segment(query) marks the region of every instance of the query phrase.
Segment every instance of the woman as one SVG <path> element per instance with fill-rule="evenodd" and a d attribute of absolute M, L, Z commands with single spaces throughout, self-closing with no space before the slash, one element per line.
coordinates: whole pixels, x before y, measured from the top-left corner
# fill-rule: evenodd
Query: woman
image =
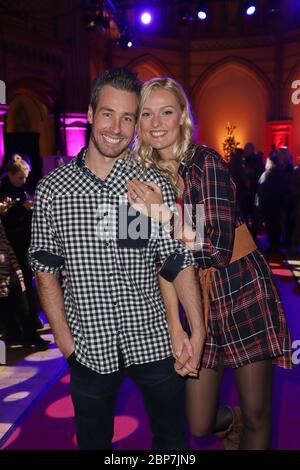
<path fill-rule="evenodd" d="M 0 203 L 7 199 L 11 201 L 7 211 L 1 218 L 6 232 L 6 235 L 15 253 L 21 268 L 24 278 L 30 309 L 30 313 L 34 320 L 36 328 L 41 328 L 43 325 L 38 315 L 38 307 L 36 302 L 36 298 L 32 283 L 32 272 L 29 265 L 27 255 L 29 247 L 31 235 L 31 222 L 33 205 L 33 201 L 28 198 L 28 195 L 24 188 L 30 172 L 30 166 L 20 155 L 14 154 L 6 165 L 7 174 L 5 174 L 0 183 Z"/>
<path fill-rule="evenodd" d="M 269 267 L 252 240 L 236 205 L 235 186 L 222 159 L 213 149 L 192 143 L 193 127 L 189 102 L 180 85 L 171 78 L 158 78 L 147 82 L 143 85 L 138 126 L 137 155 L 143 165 L 158 168 L 169 178 L 177 194 L 182 196 L 184 207 L 187 207 L 187 218 L 191 220 L 192 227 L 184 225 L 182 240 L 192 249 L 201 274 L 205 300 L 209 300 L 209 313 L 207 321 L 207 338 L 202 359 L 202 368 L 197 378 L 190 377 L 187 382 L 187 410 L 191 432 L 199 436 L 211 431 L 220 433 L 224 438 L 224 449 L 268 449 L 271 429 L 272 363 L 285 367 L 291 368 L 291 347 L 289 333 L 279 299 L 272 281 Z M 160 190 L 155 184 L 133 181 L 128 183 L 128 196 L 130 203 L 149 213 L 161 222 L 174 221 L 173 225 L 178 226 L 179 218 L 163 204 Z M 241 421 L 238 411 L 229 407 L 218 406 L 220 385 L 224 366 L 234 368 L 237 387 L 239 392 L 243 429 L 240 437 Z M 172 285 L 162 280 L 161 285 L 169 321 L 173 347 L 177 347 L 177 333 L 180 329 L 178 302 Z M 198 206 L 200 217 L 196 220 Z"/>

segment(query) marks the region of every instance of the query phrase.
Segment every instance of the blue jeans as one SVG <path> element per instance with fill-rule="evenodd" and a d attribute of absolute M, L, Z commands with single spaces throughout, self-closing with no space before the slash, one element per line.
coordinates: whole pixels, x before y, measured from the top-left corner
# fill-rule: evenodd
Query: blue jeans
<path fill-rule="evenodd" d="M 114 430 L 114 418 L 116 399 L 121 384 L 125 376 L 129 377 L 140 387 L 143 397 L 145 407 L 148 413 L 153 436 L 152 449 L 163 450 L 188 449 L 184 431 L 185 380 L 174 371 L 174 359 L 170 357 L 159 361 L 139 365 L 135 365 L 125 368 L 121 358 L 119 371 L 109 374 L 100 374 L 77 362 L 74 353 L 68 359 L 71 375 L 71 392 L 75 413 L 77 440 L 80 450 L 111 449 Z"/>

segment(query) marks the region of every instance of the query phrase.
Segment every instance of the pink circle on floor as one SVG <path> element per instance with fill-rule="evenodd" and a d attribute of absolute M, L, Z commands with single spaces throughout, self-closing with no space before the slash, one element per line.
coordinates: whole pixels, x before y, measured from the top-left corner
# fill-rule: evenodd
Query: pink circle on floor
<path fill-rule="evenodd" d="M 64 375 L 60 380 L 60 382 L 66 384 L 70 383 L 70 374 L 66 374 L 68 375 Z"/>
<path fill-rule="evenodd" d="M 74 416 L 74 412 L 73 405 L 70 395 L 68 395 L 54 402 L 50 405 L 48 407 L 45 412 L 46 416 L 53 418 L 69 418 Z"/>
<path fill-rule="evenodd" d="M 6 442 L 2 448 L 2 450 L 5 449 L 14 442 L 18 438 L 21 433 L 21 427 L 17 427 L 13 433 Z"/>
<path fill-rule="evenodd" d="M 114 434 L 112 442 L 116 442 L 126 438 L 127 437 L 131 434 L 137 429 L 139 425 L 139 421 L 135 418 L 130 416 L 116 416 L 114 422 Z M 77 442 L 76 435 L 74 435 L 72 440 L 74 445 L 77 446 Z"/>
<path fill-rule="evenodd" d="M 139 425 L 139 421 L 135 418 L 130 416 L 116 416 L 114 422 L 114 432 L 113 441 L 111 442 L 116 442 L 121 440 L 127 437 L 131 434 L 137 429 Z"/>

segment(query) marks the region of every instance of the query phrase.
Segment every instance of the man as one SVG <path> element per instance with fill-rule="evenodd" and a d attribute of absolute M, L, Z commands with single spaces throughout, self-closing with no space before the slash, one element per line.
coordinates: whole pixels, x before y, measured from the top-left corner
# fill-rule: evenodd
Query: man
<path fill-rule="evenodd" d="M 56 170 L 42 180 L 37 189 L 33 220 L 33 228 L 30 254 L 32 266 L 36 274 L 38 292 L 54 333 L 57 345 L 68 360 L 71 372 L 71 391 L 75 412 L 78 445 L 82 449 L 110 449 L 113 435 L 114 409 L 118 390 L 125 375 L 129 376 L 140 386 L 153 433 L 153 449 L 185 449 L 186 445 L 183 429 L 184 401 L 184 379 L 174 371 L 174 364 L 164 309 L 158 285 L 155 261 L 158 255 L 162 266 L 160 274 L 174 282 L 188 315 L 192 332 L 191 341 L 193 356 L 182 360 L 186 374 L 197 369 L 204 339 L 204 331 L 198 287 L 191 256 L 179 242 L 159 232 L 159 236 L 146 239 L 118 236 L 124 228 L 124 207 L 126 208 L 126 232 L 131 230 L 127 225 L 126 182 L 141 175 L 141 169 L 131 156 L 128 149 L 134 134 L 139 99 L 140 85 L 135 75 L 125 69 L 114 69 L 106 72 L 94 83 L 87 117 L 92 126 L 89 144 L 71 163 Z M 172 205 L 174 196 L 168 183 L 155 170 L 148 170 L 145 177 L 161 185 L 166 201 Z M 64 264 L 67 275 L 64 298 L 56 275 Z M 112 236 L 116 219 L 118 224 L 117 236 Z"/>

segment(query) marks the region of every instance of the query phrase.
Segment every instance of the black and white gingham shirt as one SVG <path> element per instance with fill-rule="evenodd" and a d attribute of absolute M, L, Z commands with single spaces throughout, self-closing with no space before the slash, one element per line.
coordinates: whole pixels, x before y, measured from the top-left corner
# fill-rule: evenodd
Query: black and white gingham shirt
<path fill-rule="evenodd" d="M 126 181 L 136 178 L 153 181 L 161 186 L 165 203 L 174 205 L 174 194 L 169 184 L 156 170 L 147 170 L 146 174 L 141 173 L 141 169 L 133 158 L 117 160 L 108 177 L 103 182 L 85 166 L 83 150 L 71 163 L 57 169 L 42 179 L 37 188 L 33 215 L 32 236 L 29 257 L 33 271 L 57 274 L 64 265 L 67 272 L 67 280 L 64 293 L 66 314 L 75 344 L 76 357 L 81 363 L 102 374 L 111 373 L 118 370 L 118 347 L 121 351 L 127 366 L 161 360 L 172 354 L 165 312 L 158 284 L 156 264 L 158 258 L 162 265 L 161 274 L 170 280 L 182 269 L 194 264 L 193 258 L 180 242 L 169 237 L 164 230 L 158 229 L 159 236 L 148 239 L 145 246 L 139 246 L 139 241 L 132 240 L 127 247 L 125 242 L 112 235 L 109 229 L 111 222 L 110 215 L 120 206 L 120 199 L 127 205 Z"/>

